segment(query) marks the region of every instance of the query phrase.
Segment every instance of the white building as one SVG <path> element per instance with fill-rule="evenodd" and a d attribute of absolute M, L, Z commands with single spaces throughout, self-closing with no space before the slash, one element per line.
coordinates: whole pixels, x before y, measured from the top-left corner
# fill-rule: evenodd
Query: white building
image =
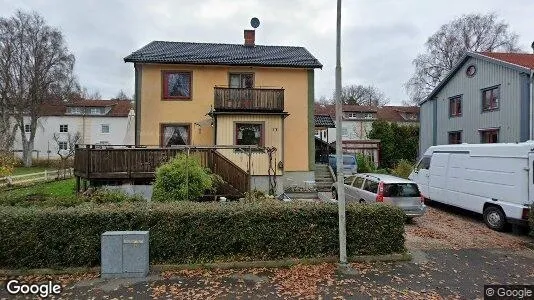
<path fill-rule="evenodd" d="M 58 150 L 62 149 L 66 150 L 69 146 L 68 139 L 78 133 L 80 137 L 77 144 L 100 144 L 123 145 L 133 145 L 134 135 L 134 117 L 130 101 L 126 100 L 81 100 L 72 102 L 55 102 L 42 105 L 42 115 L 38 120 L 34 143 L 33 158 L 54 159 L 59 157 Z M 21 132 L 17 132 L 15 138 L 13 149 L 18 156 L 22 156 Z M 30 135 L 30 127 L 28 123 L 24 128 L 25 134 Z M 54 138 L 54 134 L 58 135 L 58 143 Z"/>
<path fill-rule="evenodd" d="M 342 130 L 342 135 L 343 151 L 346 153 L 361 153 L 370 157 L 372 161 L 378 165 L 380 149 L 380 140 L 371 140 L 368 136 L 371 131 L 373 122 L 379 120 L 394 122 L 400 125 L 417 125 L 419 121 L 419 108 L 412 106 L 381 106 L 381 107 L 357 105 L 343 105 Z M 336 128 L 330 128 L 317 131 L 315 136 L 330 144 L 336 141 Z M 335 105 L 325 105 L 315 104 L 315 114 L 320 115 L 329 115 L 335 120 Z"/>

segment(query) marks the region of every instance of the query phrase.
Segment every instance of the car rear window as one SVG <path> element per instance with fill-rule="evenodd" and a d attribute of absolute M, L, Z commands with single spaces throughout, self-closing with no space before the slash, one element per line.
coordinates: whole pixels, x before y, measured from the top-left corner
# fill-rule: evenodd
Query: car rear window
<path fill-rule="evenodd" d="M 343 159 L 343 164 L 346 165 L 351 165 L 355 164 L 355 158 L 351 156 L 344 156 Z"/>
<path fill-rule="evenodd" d="M 384 184 L 384 197 L 419 197 L 420 193 L 416 184 L 412 183 L 393 183 L 391 184 Z"/>
<path fill-rule="evenodd" d="M 374 181 L 367 179 L 366 179 L 364 184 L 363 186 L 363 190 L 376 194 L 378 191 L 378 183 Z"/>

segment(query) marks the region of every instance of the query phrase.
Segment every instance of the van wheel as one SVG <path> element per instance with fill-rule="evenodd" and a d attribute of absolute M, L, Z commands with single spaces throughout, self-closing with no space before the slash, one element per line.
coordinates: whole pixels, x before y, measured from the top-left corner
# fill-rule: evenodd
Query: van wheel
<path fill-rule="evenodd" d="M 505 228 L 506 222 L 506 217 L 504 213 L 500 207 L 492 206 L 488 206 L 483 212 L 483 217 L 486 225 L 490 228 L 497 231 L 501 231 Z"/>
<path fill-rule="evenodd" d="M 332 195 L 333 199 L 338 200 L 338 195 L 336 189 L 332 189 Z"/>
<path fill-rule="evenodd" d="M 365 204 L 366 203 L 364 199 L 360 199 L 359 202 L 361 204 Z"/>

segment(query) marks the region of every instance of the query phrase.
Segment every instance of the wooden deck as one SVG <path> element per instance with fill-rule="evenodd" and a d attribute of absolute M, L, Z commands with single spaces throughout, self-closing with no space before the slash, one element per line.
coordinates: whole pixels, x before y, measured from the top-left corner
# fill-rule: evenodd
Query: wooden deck
<path fill-rule="evenodd" d="M 202 147 L 186 146 L 167 148 L 156 148 L 125 146 L 104 146 L 102 149 L 94 145 L 88 145 L 84 147 L 78 146 L 75 151 L 74 168 L 74 175 L 79 178 L 85 179 L 90 181 L 101 180 L 133 181 L 138 180 L 150 180 L 155 178 L 155 171 L 157 167 L 166 162 L 180 153 L 188 153 L 192 156 L 197 157 L 203 167 L 209 168 L 214 173 L 220 176 L 227 183 L 242 193 L 246 192 L 250 190 L 250 172 L 241 168 L 219 153 L 217 149 L 223 147 L 227 149 L 233 146 L 224 146 Z"/>

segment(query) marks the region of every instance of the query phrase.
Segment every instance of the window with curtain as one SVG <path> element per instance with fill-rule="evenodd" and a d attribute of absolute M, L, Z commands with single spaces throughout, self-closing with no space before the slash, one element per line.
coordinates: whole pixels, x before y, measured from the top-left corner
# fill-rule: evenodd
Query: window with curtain
<path fill-rule="evenodd" d="M 264 133 L 262 124 L 238 123 L 236 123 L 235 133 L 236 137 L 236 145 L 254 145 L 263 146 L 264 142 L 264 138 L 263 135 Z"/>
<path fill-rule="evenodd" d="M 499 108 L 500 96 L 500 86 L 496 86 L 496 87 L 489 88 L 482 91 L 482 102 L 483 100 L 482 109 L 484 111 L 490 111 L 495 110 Z"/>
<path fill-rule="evenodd" d="M 170 124 L 168 125 L 162 125 L 161 131 L 161 145 L 164 147 L 170 147 L 180 145 L 188 145 L 190 142 L 190 125 L 174 125 Z"/>
<path fill-rule="evenodd" d="M 191 99 L 191 72 L 181 72 L 167 71 L 163 73 L 163 99 Z"/>
<path fill-rule="evenodd" d="M 461 137 L 462 132 L 460 131 L 453 131 L 448 133 L 449 137 L 449 144 L 461 144 L 462 142 L 462 135 Z"/>
<path fill-rule="evenodd" d="M 498 143 L 499 137 L 499 130 L 497 129 L 491 129 L 489 130 L 481 130 L 480 133 L 481 139 L 481 143 Z"/>
<path fill-rule="evenodd" d="M 229 87 L 232 88 L 242 88 L 244 89 L 249 88 L 253 88 L 254 86 L 254 74 L 252 73 L 230 73 L 229 78 Z"/>
<path fill-rule="evenodd" d="M 457 117 L 462 115 L 462 96 L 456 96 L 449 99 L 449 116 L 452 117 Z"/>

